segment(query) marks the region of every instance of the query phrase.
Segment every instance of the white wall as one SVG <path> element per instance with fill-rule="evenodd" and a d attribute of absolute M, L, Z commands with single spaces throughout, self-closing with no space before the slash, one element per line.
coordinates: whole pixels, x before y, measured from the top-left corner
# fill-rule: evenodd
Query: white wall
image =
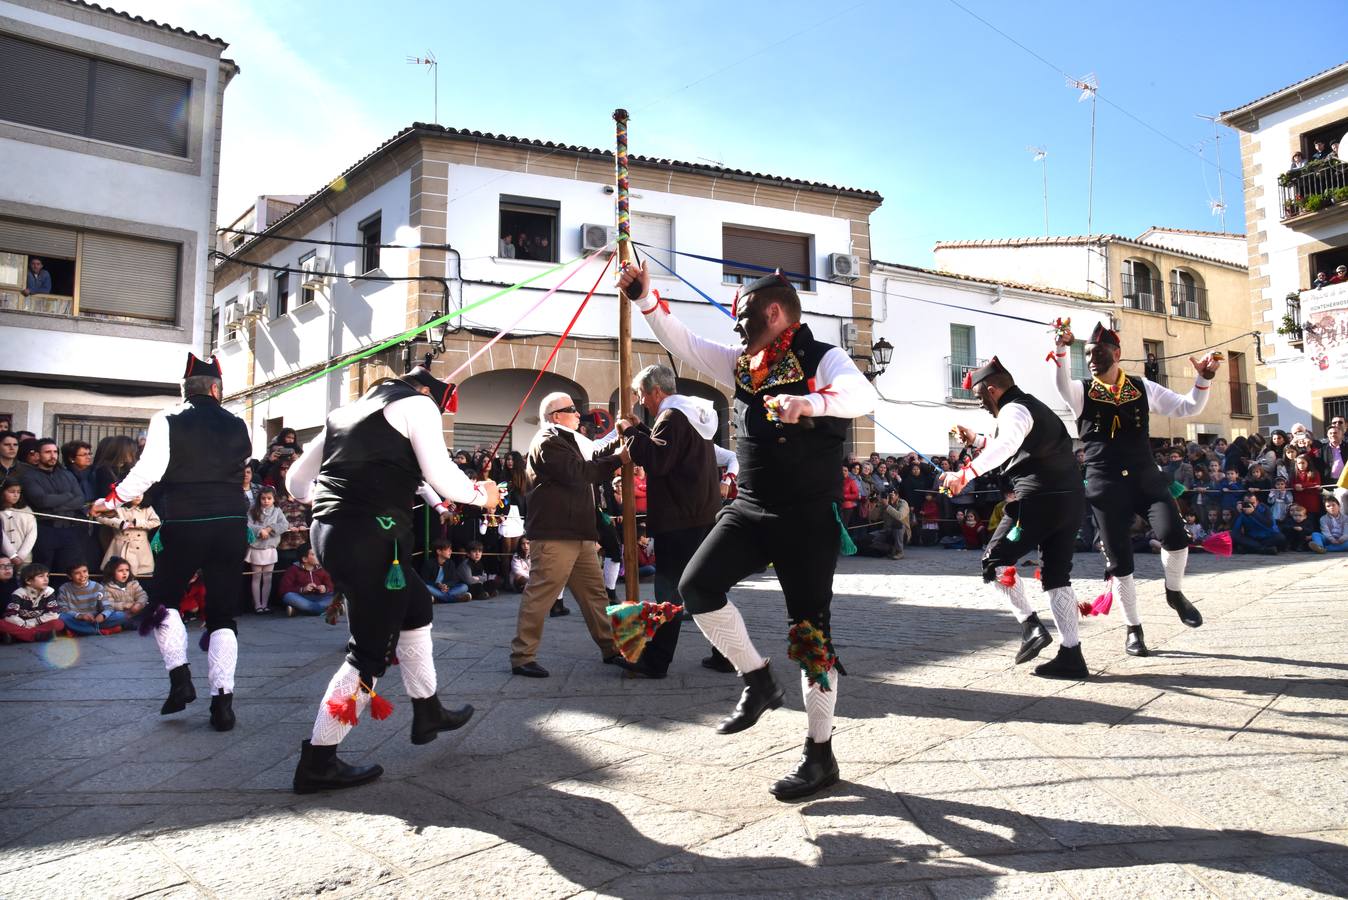
<path fill-rule="evenodd" d="M 1244 235 L 1225 237 L 1216 235 L 1194 234 L 1156 230 L 1144 234 L 1139 240 L 1145 243 L 1186 253 L 1222 260 L 1235 265 L 1244 266 L 1248 264 L 1248 246 Z"/>
<path fill-rule="evenodd" d="M 1018 283 L 1105 296 L 1108 275 L 1103 245 L 1040 245 L 938 248 L 934 250 L 934 266 L 939 270 L 996 280 L 1009 279 Z M 1088 260 L 1092 284 L 1088 290 L 1086 281 Z"/>

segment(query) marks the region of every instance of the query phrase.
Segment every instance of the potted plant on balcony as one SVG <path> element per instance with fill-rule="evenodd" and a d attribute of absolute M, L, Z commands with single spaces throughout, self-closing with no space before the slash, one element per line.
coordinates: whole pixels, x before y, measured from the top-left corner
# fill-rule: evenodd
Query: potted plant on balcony
<path fill-rule="evenodd" d="M 1330 193 L 1334 204 L 1337 205 L 1348 203 L 1348 186 L 1334 188 Z"/>
<path fill-rule="evenodd" d="M 1325 207 L 1329 201 L 1330 197 L 1327 193 L 1312 194 L 1304 199 L 1303 206 L 1306 212 L 1314 213 L 1319 211 Z"/>
<path fill-rule="evenodd" d="M 1299 214 L 1301 210 L 1301 198 L 1296 198 L 1285 201 L 1283 207 L 1283 219 L 1294 217 Z"/>

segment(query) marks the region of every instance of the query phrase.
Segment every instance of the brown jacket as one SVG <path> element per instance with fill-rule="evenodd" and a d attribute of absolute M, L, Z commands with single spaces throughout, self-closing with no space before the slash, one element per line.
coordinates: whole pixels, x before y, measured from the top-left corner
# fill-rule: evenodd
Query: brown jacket
<path fill-rule="evenodd" d="M 621 464 L 615 444 L 597 459 L 590 460 L 583 456 L 574 433 L 549 425 L 538 432 L 528 450 L 526 466 L 530 487 L 527 493 L 525 533 L 530 540 L 557 540 L 598 541 L 597 518 L 594 486 L 608 478 Z"/>
<path fill-rule="evenodd" d="M 662 411 L 651 428 L 638 424 L 624 432 L 633 461 L 645 469 L 647 484 L 647 526 L 652 535 L 695 527 L 711 527 L 721 506 L 719 474 L 712 442 L 701 437 L 681 410 L 670 408 Z"/>

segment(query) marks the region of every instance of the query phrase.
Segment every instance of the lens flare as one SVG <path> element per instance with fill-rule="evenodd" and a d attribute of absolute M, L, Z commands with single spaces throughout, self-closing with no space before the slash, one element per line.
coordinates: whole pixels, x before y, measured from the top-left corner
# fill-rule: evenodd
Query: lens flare
<path fill-rule="evenodd" d="M 345 190 L 347 186 L 347 182 L 344 176 L 339 176 L 330 184 L 330 188 L 334 191 L 339 193 Z"/>
<path fill-rule="evenodd" d="M 43 644 L 40 652 L 43 659 L 51 668 L 62 669 L 70 668 L 77 663 L 79 656 L 79 641 L 70 637 L 58 636 Z"/>

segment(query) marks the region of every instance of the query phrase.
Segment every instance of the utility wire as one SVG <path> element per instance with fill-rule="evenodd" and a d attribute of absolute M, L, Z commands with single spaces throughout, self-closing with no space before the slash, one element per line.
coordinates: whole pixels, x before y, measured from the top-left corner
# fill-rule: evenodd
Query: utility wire
<path fill-rule="evenodd" d="M 450 244 L 400 244 L 392 243 L 388 244 L 368 245 L 362 242 L 358 242 L 327 240 L 298 236 L 276 234 L 225 227 L 217 227 L 217 231 L 243 235 L 253 237 L 265 237 L 278 240 L 329 246 L 352 247 L 362 248 L 368 246 L 376 246 L 381 249 L 413 249 L 454 250 Z M 230 258 L 234 254 L 227 254 L 217 251 L 221 255 Z"/>

